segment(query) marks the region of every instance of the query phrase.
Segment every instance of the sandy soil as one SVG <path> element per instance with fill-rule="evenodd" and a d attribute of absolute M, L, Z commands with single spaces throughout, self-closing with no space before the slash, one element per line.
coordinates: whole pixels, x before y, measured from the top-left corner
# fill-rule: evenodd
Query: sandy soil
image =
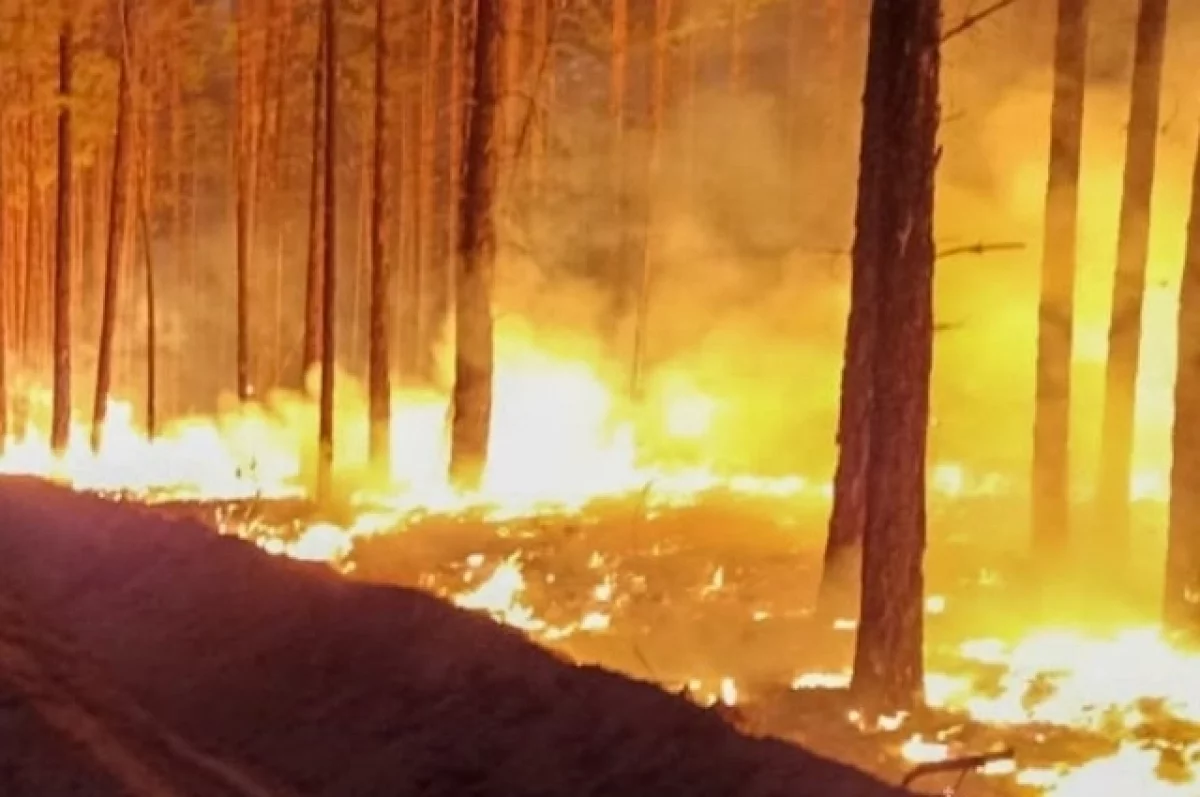
<path fill-rule="evenodd" d="M 0 721 L 2 729 L 40 728 L 25 752 L 7 735 L 0 772 L 28 772 L 41 759 L 66 773 L 62 789 L 12 782 L 3 794 L 113 794 L 112 755 L 123 749 L 142 776 L 168 785 L 117 779 L 129 793 L 217 794 L 387 795 L 572 795 L 878 797 L 899 793 L 876 779 L 781 742 L 744 736 L 709 710 L 601 668 L 574 665 L 481 617 L 462 612 L 420 591 L 347 581 L 321 567 L 272 558 L 243 542 L 215 536 L 199 522 L 107 502 L 28 480 L 0 479 L 0 602 L 9 607 L 7 627 L 27 629 L 0 658 L 2 694 L 15 696 L 19 713 Z M 23 658 L 37 654 L 79 681 L 73 704 L 92 707 L 88 723 L 73 715 L 55 725 L 53 712 L 19 684 Z M 80 726 L 90 727 L 93 747 L 63 734 Z"/>

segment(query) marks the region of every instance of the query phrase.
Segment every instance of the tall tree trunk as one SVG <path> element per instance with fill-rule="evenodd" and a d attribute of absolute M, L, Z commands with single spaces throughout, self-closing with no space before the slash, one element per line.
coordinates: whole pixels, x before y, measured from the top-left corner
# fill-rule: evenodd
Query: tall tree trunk
<path fill-rule="evenodd" d="M 414 357 L 419 377 L 425 381 L 432 377 L 434 348 L 437 337 L 438 323 L 445 306 L 445 279 L 434 279 L 434 256 L 438 246 L 435 238 L 436 202 L 435 168 L 437 163 L 439 81 L 441 40 L 440 3 L 429 3 L 426 12 L 425 78 L 422 82 L 419 139 L 417 155 L 419 204 L 416 236 L 417 252 L 415 267 L 420 275 L 418 282 L 423 289 L 417 298 L 418 320 Z"/>
<path fill-rule="evenodd" d="M 1112 555 L 1112 565 L 1124 561 L 1130 530 L 1130 491 L 1142 310 L 1149 243 L 1151 202 L 1156 160 L 1161 84 L 1168 5 L 1168 0 L 1141 0 L 1138 18 L 1116 266 L 1109 332 L 1099 478 L 1097 490 L 1098 524 L 1110 543 L 1094 549 Z"/>
<path fill-rule="evenodd" d="M 455 377 L 452 400 L 450 479 L 459 488 L 468 490 L 481 488 L 487 461 L 491 422 L 494 349 L 491 292 L 497 245 L 495 217 L 499 169 L 497 114 L 502 77 L 505 30 L 501 18 L 501 0 L 474 0 L 475 27 L 471 61 L 472 83 L 459 211 L 460 234 L 456 268 L 456 332 Z"/>
<path fill-rule="evenodd" d="M 138 213 L 143 255 L 146 321 L 145 338 L 146 347 L 145 400 L 146 435 L 152 441 L 157 435 L 158 402 L 157 395 L 157 327 L 155 269 L 152 249 L 153 245 L 148 217 L 145 184 L 144 180 L 138 192 Z"/>
<path fill-rule="evenodd" d="M 372 176 L 370 289 L 368 357 L 369 431 L 369 460 L 377 475 L 386 478 L 390 473 L 390 395 L 389 316 L 390 280 L 389 264 L 386 259 L 385 242 L 389 228 L 386 215 L 387 124 L 386 113 L 388 90 L 386 78 L 388 65 L 386 0 L 376 0 L 374 130 Z"/>
<path fill-rule="evenodd" d="M 128 58 L 122 57 L 119 64 L 116 117 L 109 193 L 103 291 L 90 442 L 93 451 L 100 451 L 112 379 L 113 351 L 120 272 L 125 256 L 127 215 L 128 167 L 130 140 L 130 79 Z M 123 18 L 122 25 L 128 25 L 128 12 L 126 4 L 122 1 L 119 12 Z"/>
<path fill-rule="evenodd" d="M 661 150 L 665 115 L 667 70 L 669 62 L 668 32 L 671 10 L 671 0 L 655 0 L 654 33 L 650 105 L 650 149 L 647 166 L 648 171 L 645 227 L 642 236 L 641 266 L 633 286 L 635 315 L 630 388 L 630 394 L 635 401 L 641 398 L 646 367 L 650 302 L 655 252 L 655 230 L 657 222 L 657 178 L 661 163 Z"/>
<path fill-rule="evenodd" d="M 1088 0 L 1059 0 L 1054 63 L 1055 78 L 1051 114 L 1051 135 L 1047 191 L 1044 218 L 1031 495 L 1032 507 L 1032 545 L 1037 552 L 1058 557 L 1065 549 L 1069 538 L 1070 467 L 1069 440 L 1078 202 L 1084 106 L 1088 28 Z"/>
<path fill-rule="evenodd" d="M 613 136 L 611 162 L 613 228 L 616 232 L 613 251 L 614 262 L 612 272 L 620 278 L 614 297 L 618 311 L 613 313 L 614 320 L 628 312 L 629 242 L 627 232 L 627 211 L 628 159 L 625 152 L 627 91 L 629 64 L 629 0 L 612 0 L 611 58 L 610 71 L 609 107 Z"/>
<path fill-rule="evenodd" d="M 0 264 L 6 264 L 0 267 L 0 457 L 5 453 L 9 437 L 8 410 L 9 387 L 8 380 L 9 328 L 11 321 L 8 300 L 10 295 L 9 262 L 10 234 L 11 230 L 9 209 L 6 201 L 8 196 L 6 180 L 10 153 L 10 139 L 7 115 L 0 108 Z"/>
<path fill-rule="evenodd" d="M 238 399 L 244 403 L 252 397 L 250 350 L 249 270 L 250 266 L 254 196 L 254 175 L 257 170 L 255 151 L 257 125 L 253 122 L 252 78 L 250 74 L 250 57 L 248 41 L 252 26 L 251 17 L 246 8 L 248 0 L 237 0 L 237 83 L 235 135 L 236 192 L 235 203 L 235 240 L 236 388 Z"/>
<path fill-rule="evenodd" d="M 69 444 L 71 420 L 71 258 L 72 140 L 71 121 L 73 36 L 71 15 L 68 10 L 61 24 L 58 46 L 58 92 L 62 105 L 58 114 L 56 224 L 56 237 L 54 278 L 53 371 L 53 408 L 51 426 L 51 449 L 61 455 Z"/>
<path fill-rule="evenodd" d="M 325 34 L 322 30 L 313 68 L 313 84 L 310 185 L 307 263 L 306 274 L 303 344 L 300 385 L 305 386 L 309 375 L 321 358 L 322 279 L 321 274 L 322 253 L 326 235 L 322 227 L 321 211 L 325 189 L 323 156 L 325 144 L 323 132 L 327 103 L 325 92 L 324 64 Z"/>
<path fill-rule="evenodd" d="M 871 12 L 852 279 L 869 274 L 870 292 L 852 289 L 853 310 L 883 345 L 869 346 L 862 366 L 863 352 L 850 350 L 855 340 L 848 340 L 847 371 L 857 366 L 868 371 L 867 379 L 842 387 L 867 391 L 865 485 L 855 485 L 859 501 L 865 496 L 860 616 L 851 689 L 860 704 L 881 711 L 907 707 L 920 700 L 923 690 L 923 557 L 925 545 L 926 455 L 932 349 L 933 215 L 940 61 L 941 0 L 913 0 L 903 3 L 874 0 Z M 845 481 L 835 484 L 835 490 L 846 490 Z"/>
<path fill-rule="evenodd" d="M 324 503 L 330 499 L 332 492 L 332 475 L 334 451 L 334 393 L 337 241 L 336 226 L 336 173 L 337 143 L 335 117 L 337 110 L 337 34 L 335 0 L 323 0 L 324 52 L 324 92 L 326 99 L 324 122 L 325 147 L 323 164 L 324 170 L 323 224 L 325 239 L 322 274 L 321 356 L 318 433 L 317 501 Z"/>
<path fill-rule="evenodd" d="M 1180 288 L 1178 322 L 1177 376 L 1175 386 L 1175 411 L 1172 440 L 1168 534 L 1163 606 L 1164 623 L 1173 630 L 1184 632 L 1194 639 L 1200 637 L 1200 578 L 1200 141 L 1198 141 L 1192 188 L 1192 202 L 1187 231 L 1186 251 Z"/>
<path fill-rule="evenodd" d="M 458 210 L 461 200 L 464 143 L 466 138 L 465 122 L 464 71 L 462 60 L 464 52 L 464 0 L 450 0 L 451 12 L 449 51 L 449 123 L 450 127 L 449 146 L 449 166 L 448 207 L 452 209 L 446 227 L 448 239 L 446 249 L 450 265 L 445 270 L 445 286 L 448 310 L 455 306 L 455 286 L 457 278 L 456 256 L 459 248 L 459 225 Z"/>

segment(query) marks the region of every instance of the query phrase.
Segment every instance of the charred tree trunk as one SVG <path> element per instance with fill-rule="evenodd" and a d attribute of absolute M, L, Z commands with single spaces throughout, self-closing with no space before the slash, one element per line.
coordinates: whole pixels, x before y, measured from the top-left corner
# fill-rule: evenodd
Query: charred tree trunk
<path fill-rule="evenodd" d="M 71 122 L 73 35 L 69 11 L 62 23 L 59 35 L 58 89 L 61 106 L 58 115 L 56 221 L 56 247 L 54 275 L 53 372 L 53 405 L 50 442 L 52 450 L 60 454 L 65 451 L 69 442 L 71 419 L 71 257 L 72 141 Z"/>
<path fill-rule="evenodd" d="M 1031 495 L 1032 507 L 1032 543 L 1037 552 L 1058 557 L 1065 549 L 1069 538 L 1070 465 L 1069 438 L 1078 202 L 1086 74 L 1087 10 L 1088 0 L 1059 0 L 1056 38 L 1048 182 L 1044 220 Z"/>
<path fill-rule="evenodd" d="M 852 409 L 865 408 L 865 444 L 841 456 L 866 456 L 854 466 L 863 477 L 858 485 L 841 479 L 835 486 L 838 502 L 863 501 L 854 514 L 864 521 L 860 617 L 851 687 L 860 704 L 878 710 L 900 709 L 920 700 L 923 689 L 923 557 L 925 544 L 926 454 L 932 350 L 933 214 L 938 121 L 940 0 L 913 0 L 904 4 L 875 0 L 871 12 L 853 264 L 852 312 L 868 331 L 867 341 L 848 339 L 847 373 L 863 372 L 845 382 L 843 390 L 864 390 L 868 395 L 848 403 Z M 843 417 L 841 430 L 845 433 L 850 419 Z"/>
<path fill-rule="evenodd" d="M 1149 243 L 1151 201 L 1156 159 L 1161 85 L 1168 6 L 1168 0 L 1141 0 L 1138 18 L 1116 266 L 1109 333 L 1099 479 L 1097 489 L 1098 524 L 1110 543 L 1095 548 L 1113 554 L 1112 564 L 1120 564 L 1127 550 L 1130 527 L 1130 489 L 1143 299 Z"/>
<path fill-rule="evenodd" d="M 463 154 L 466 132 L 464 125 L 465 118 L 464 71 L 462 60 L 464 52 L 464 0 L 451 0 L 451 18 L 449 38 L 449 119 L 450 133 L 448 145 L 449 153 L 449 166 L 448 207 L 452 209 L 446 226 L 448 238 L 446 249 L 450 266 L 444 269 L 444 283 L 447 296 L 447 308 L 450 313 L 455 305 L 455 285 L 457 278 L 456 256 L 459 248 L 459 226 L 458 211 L 461 201 Z"/>
<path fill-rule="evenodd" d="M 325 34 L 322 28 L 313 71 L 313 85 L 309 213 L 308 242 L 305 295 L 303 346 L 300 380 L 301 386 L 306 386 L 308 377 L 321 358 L 322 279 L 321 274 L 322 252 L 326 237 L 322 225 L 321 210 L 325 188 L 323 176 L 324 170 L 323 160 L 324 142 L 323 129 L 326 106 L 324 68 Z"/>
<path fill-rule="evenodd" d="M 124 256 L 128 178 L 130 106 L 130 79 L 128 59 L 123 57 L 119 64 L 117 107 L 109 194 L 103 292 L 90 443 L 93 451 L 100 451 L 112 378 L 113 350 L 120 271 Z M 120 9 L 124 25 L 128 25 L 128 10 L 123 2 Z"/>
<path fill-rule="evenodd" d="M 450 479 L 460 489 L 478 489 L 482 484 L 490 436 L 494 349 L 491 299 L 492 277 L 497 247 L 495 216 L 498 186 L 499 165 L 497 112 L 502 81 L 504 33 L 501 23 L 501 0 L 474 0 L 475 27 L 471 61 L 472 75 L 471 96 L 459 210 L 459 237 L 456 268 L 456 333 L 455 378 L 452 401 Z"/>
<path fill-rule="evenodd" d="M 374 126 L 370 242 L 371 248 L 368 359 L 369 429 L 369 461 L 378 475 L 386 478 L 390 473 L 390 382 L 389 325 L 390 271 L 386 258 L 385 241 L 389 227 L 386 216 L 385 173 L 388 165 L 386 143 L 388 133 L 386 116 L 387 92 L 387 0 L 376 0 Z"/>
<path fill-rule="evenodd" d="M 1173 630 L 1184 632 L 1193 639 L 1200 638 L 1200 603 L 1195 599 L 1200 593 L 1200 143 L 1198 141 L 1192 188 L 1192 204 L 1187 233 L 1186 253 L 1181 281 L 1178 316 L 1177 374 L 1175 388 L 1175 413 L 1172 440 L 1168 534 L 1163 607 L 1164 623 Z"/>
<path fill-rule="evenodd" d="M 337 143 L 335 117 L 337 106 L 337 36 L 335 0 L 323 0 L 324 55 L 324 92 L 326 100 L 324 119 L 324 133 L 325 145 L 323 165 L 324 174 L 323 223 L 325 242 L 322 273 L 321 355 L 318 436 L 317 501 L 324 503 L 331 498 L 334 445 L 334 394 L 337 238 L 336 231 L 336 159 Z"/>

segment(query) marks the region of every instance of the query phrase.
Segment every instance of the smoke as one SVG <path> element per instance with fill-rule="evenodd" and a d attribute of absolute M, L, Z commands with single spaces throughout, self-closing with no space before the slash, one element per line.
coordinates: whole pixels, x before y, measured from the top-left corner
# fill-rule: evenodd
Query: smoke
<path fill-rule="evenodd" d="M 657 168 L 650 168 L 649 93 L 652 52 L 645 42 L 646 19 L 635 19 L 626 130 L 618 141 L 607 108 L 607 54 L 579 45 L 556 62 L 554 103 L 540 124 L 547 152 L 508 153 L 496 291 L 498 362 L 539 352 L 558 361 L 582 363 L 610 390 L 613 414 L 632 414 L 627 399 L 633 356 L 634 296 L 648 263 L 647 390 L 651 417 L 670 398 L 703 398 L 710 408 L 708 432 L 680 440 L 649 423 L 642 427 L 661 450 L 726 469 L 831 474 L 848 285 L 865 41 L 865 8 L 850 9 L 841 35 L 806 23 L 790 55 L 785 4 L 761 3 L 745 29 L 744 87 L 732 89 L 728 72 L 728 34 L 714 3 L 696 7 L 694 18 L 674 20 L 697 47 L 690 81 L 685 35 L 674 40 Z M 1004 474 L 1022 490 L 1030 456 L 1038 290 L 1049 121 L 1054 11 L 1051 3 L 1019 2 L 946 42 L 936 234 L 941 249 L 982 245 L 984 252 L 942 258 L 937 265 L 935 362 L 931 458 Z M 1095 455 L 1118 212 L 1136 3 L 1116 0 L 1093 9 L 1081 201 L 1073 454 L 1077 487 L 1086 492 Z M 1146 306 L 1137 454 L 1147 490 L 1167 472 L 1175 312 L 1199 108 L 1190 84 L 1200 55 L 1200 9 L 1176 5 L 1170 27 Z M 186 391 L 203 397 L 232 382 L 232 241 L 227 207 L 215 202 L 203 210 L 195 279 L 163 289 L 161 317 L 186 316 L 163 337 L 164 359 L 192 360 Z M 269 308 L 255 324 L 254 348 L 265 390 L 295 370 L 267 356 L 284 342 L 296 348 L 302 326 L 308 161 L 304 134 L 286 146 L 295 161 L 280 203 L 289 221 L 283 240 L 260 247 L 256 262 L 286 262 L 286 279 L 256 265 L 255 305 Z M 361 403 L 365 334 L 361 160 L 367 128 L 352 120 L 343 140 L 346 180 L 340 191 L 339 259 L 355 276 L 342 277 L 337 320 L 347 418 Z M 445 402 L 451 339 L 444 323 L 428 395 Z M 454 211 L 442 180 L 435 210 L 440 226 Z M 945 4 L 948 27 L 977 5 L 957 0 Z M 365 434 L 357 421 L 347 421 L 351 463 Z M 288 129 L 306 130 L 304 102 L 294 102 Z M 397 187 L 416 178 L 410 164 L 396 171 Z M 396 234 L 398 269 L 412 254 Z M 288 417 L 287 423 L 315 429 L 310 417 Z M 434 262 L 449 262 L 448 247 L 439 245 Z M 1020 243 L 1020 249 L 987 249 L 995 243 Z M 398 226 L 411 203 L 393 211 Z M 139 304 L 128 325 L 140 325 Z"/>

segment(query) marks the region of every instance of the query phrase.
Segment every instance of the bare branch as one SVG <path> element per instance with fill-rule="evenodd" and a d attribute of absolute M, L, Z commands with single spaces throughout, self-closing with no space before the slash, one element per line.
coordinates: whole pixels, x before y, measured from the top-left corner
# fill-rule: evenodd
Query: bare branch
<path fill-rule="evenodd" d="M 943 43 L 971 29 L 984 20 L 1005 9 L 1015 4 L 1018 0 L 996 0 L 992 4 L 977 12 L 968 14 L 957 24 L 944 31 L 940 41 Z"/>
<path fill-rule="evenodd" d="M 981 241 L 971 244 L 951 247 L 937 251 L 935 259 L 942 259 L 965 254 L 981 255 L 1001 251 L 1019 251 L 1025 249 L 1025 244 L 1018 242 L 1006 242 L 986 243 Z"/>

